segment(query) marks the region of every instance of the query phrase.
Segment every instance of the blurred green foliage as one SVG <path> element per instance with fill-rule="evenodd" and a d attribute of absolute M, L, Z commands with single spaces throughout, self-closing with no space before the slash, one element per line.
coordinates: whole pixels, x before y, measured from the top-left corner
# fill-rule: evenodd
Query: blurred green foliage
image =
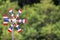
<path fill-rule="evenodd" d="M 33 4 L 32 6 L 26 5 L 23 7 L 23 11 L 21 15 L 20 14 L 20 18 L 26 18 L 27 21 L 26 24 L 21 25 L 21 29 L 23 30 L 22 33 L 18 33 L 16 29 L 14 32 L 14 34 L 15 38 L 14 36 L 15 40 L 60 40 L 60 5 L 56 6 L 54 5 L 52 0 L 41 0 L 41 3 Z M 3 19 L 2 14 L 5 14 L 9 16 L 8 10 L 9 8 L 13 8 L 15 15 L 17 14 L 17 9 L 18 11 L 19 7 L 17 4 L 17 1 L 11 3 L 10 0 L 0 0 L 0 40 L 11 40 L 12 36 L 11 38 L 11 33 L 8 33 L 7 30 L 9 26 L 9 23 L 5 28 L 3 25 Z"/>

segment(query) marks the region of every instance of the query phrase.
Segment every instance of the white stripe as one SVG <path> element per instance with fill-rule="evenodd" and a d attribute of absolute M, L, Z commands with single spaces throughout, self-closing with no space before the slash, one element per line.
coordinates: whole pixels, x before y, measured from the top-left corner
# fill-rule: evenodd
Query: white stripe
<path fill-rule="evenodd" d="M 27 20 L 23 19 L 23 23 L 25 23 L 25 21 Z"/>
<path fill-rule="evenodd" d="M 11 22 L 11 19 L 8 19 L 9 22 Z"/>
<path fill-rule="evenodd" d="M 21 29 L 18 29 L 18 31 L 21 31 Z"/>
<path fill-rule="evenodd" d="M 3 24 L 7 24 L 9 22 L 3 22 Z"/>
<path fill-rule="evenodd" d="M 10 25 L 13 27 L 13 24 Z"/>
<path fill-rule="evenodd" d="M 16 25 L 17 28 L 19 25 Z"/>
<path fill-rule="evenodd" d="M 18 13 L 16 17 L 16 18 L 19 17 Z"/>
<path fill-rule="evenodd" d="M 21 22 L 21 19 L 18 21 Z"/>
<path fill-rule="evenodd" d="M 11 12 L 12 12 L 12 10 L 8 11 Z"/>
<path fill-rule="evenodd" d="M 8 18 L 7 15 L 6 17 L 2 17 L 4 18 Z"/>
<path fill-rule="evenodd" d="M 10 28 L 8 30 L 12 31 Z"/>
<path fill-rule="evenodd" d="M 17 12 L 22 13 L 20 10 Z"/>
<path fill-rule="evenodd" d="M 13 16 L 14 16 L 14 14 L 10 15 Z"/>

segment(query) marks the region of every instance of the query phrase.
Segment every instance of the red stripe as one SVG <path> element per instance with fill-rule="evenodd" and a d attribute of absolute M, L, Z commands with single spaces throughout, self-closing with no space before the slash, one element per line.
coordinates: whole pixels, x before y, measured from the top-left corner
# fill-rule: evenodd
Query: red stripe
<path fill-rule="evenodd" d="M 17 19 L 19 16 L 16 16 Z"/>
<path fill-rule="evenodd" d="M 18 12 L 22 13 L 22 9 L 19 9 Z"/>
<path fill-rule="evenodd" d="M 13 8 L 8 9 L 11 10 Z"/>
<path fill-rule="evenodd" d="M 23 19 L 23 23 L 26 23 L 26 19 Z"/>
<path fill-rule="evenodd" d="M 9 30 L 8 28 L 8 32 L 12 32 Z"/>
<path fill-rule="evenodd" d="M 19 21 L 20 20 L 16 21 L 19 22 Z"/>
<path fill-rule="evenodd" d="M 14 18 L 14 16 L 10 16 L 13 18 Z"/>
<path fill-rule="evenodd" d="M 3 14 L 3 16 L 8 16 L 5 14 Z"/>
<path fill-rule="evenodd" d="M 5 26 L 8 24 L 3 24 Z"/>
<path fill-rule="evenodd" d="M 19 30 L 18 33 L 22 32 L 22 30 Z"/>
<path fill-rule="evenodd" d="M 9 28 L 8 31 L 9 32 L 13 31 Z"/>

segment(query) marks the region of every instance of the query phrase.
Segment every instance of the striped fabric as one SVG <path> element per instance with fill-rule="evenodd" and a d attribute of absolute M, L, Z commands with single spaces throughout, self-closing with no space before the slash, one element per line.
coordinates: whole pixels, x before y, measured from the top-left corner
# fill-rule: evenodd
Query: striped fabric
<path fill-rule="evenodd" d="M 11 8 L 9 11 L 9 15 L 10 14 L 13 19 L 14 17 L 13 10 Z"/>
<path fill-rule="evenodd" d="M 18 10 L 17 16 L 16 14 L 16 18 L 14 18 L 14 14 L 12 8 L 11 10 L 10 8 L 9 13 L 11 17 L 10 20 L 7 15 L 4 14 L 3 17 L 4 21 L 3 24 L 6 25 L 9 23 L 7 22 L 11 22 L 11 24 L 8 29 L 8 32 L 12 32 L 14 26 L 16 26 L 18 33 L 22 32 L 22 30 L 18 24 L 16 23 L 26 23 L 26 19 L 19 19 L 19 17 L 22 12 L 21 8 L 20 10 Z"/>
<path fill-rule="evenodd" d="M 18 33 L 22 32 L 22 30 L 21 30 L 19 25 L 16 25 L 16 26 Z"/>
<path fill-rule="evenodd" d="M 14 26 L 13 25 L 12 23 L 8 29 L 8 32 L 11 32 Z"/>
<path fill-rule="evenodd" d="M 3 21 L 4 19 L 3 25 L 7 25 L 8 23 L 8 16 L 4 14 L 3 17 Z"/>
<path fill-rule="evenodd" d="M 19 18 L 18 23 L 24 23 L 25 24 L 26 23 L 26 19 L 20 19 Z"/>
<path fill-rule="evenodd" d="M 17 13 L 16 18 L 18 18 L 22 12 L 22 10 L 18 10 L 18 15 Z"/>

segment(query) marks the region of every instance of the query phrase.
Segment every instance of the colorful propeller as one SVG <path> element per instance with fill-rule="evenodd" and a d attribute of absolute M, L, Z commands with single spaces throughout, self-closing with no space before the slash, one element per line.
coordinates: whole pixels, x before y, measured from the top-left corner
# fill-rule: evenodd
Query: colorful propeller
<path fill-rule="evenodd" d="M 22 13 L 22 9 L 19 9 L 17 14 L 15 18 L 14 15 L 12 8 L 11 10 L 10 8 L 9 13 L 11 17 L 12 18 L 8 18 L 8 17 L 5 13 L 3 16 L 3 20 L 4 20 L 3 24 L 6 25 L 9 23 L 7 22 L 11 22 L 11 24 L 8 29 L 8 32 L 12 32 L 12 30 L 14 26 L 14 24 L 17 29 L 18 33 L 23 31 L 21 30 L 23 29 L 21 29 L 19 24 L 17 23 L 24 23 L 22 24 L 26 23 L 26 19 L 16 19 L 19 18 L 20 14 Z"/>

